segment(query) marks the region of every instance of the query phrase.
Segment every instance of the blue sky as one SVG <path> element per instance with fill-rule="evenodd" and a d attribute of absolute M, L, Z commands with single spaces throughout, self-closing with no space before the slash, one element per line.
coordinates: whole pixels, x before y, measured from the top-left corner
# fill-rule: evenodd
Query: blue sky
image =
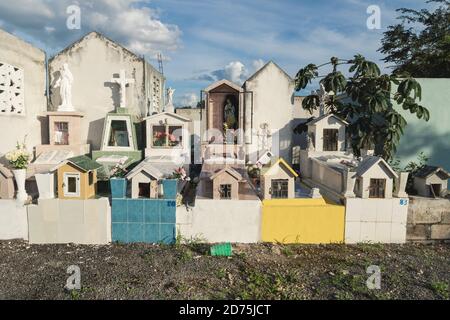
<path fill-rule="evenodd" d="M 122 0 L 111 1 L 107 0 L 17 0 L 13 1 L 0 0 L 0 27 L 20 36 L 48 52 L 50 56 L 90 31 L 96 30 L 136 52 L 142 54 L 156 66 L 155 54 L 161 51 L 166 60 L 164 66 L 168 84 L 176 89 L 175 100 L 178 104 L 193 104 L 198 97 L 200 90 L 216 79 L 223 77 L 239 82 L 244 80 L 269 60 L 273 60 L 293 76 L 299 68 L 311 62 L 319 64 L 327 61 L 332 56 L 351 58 L 355 53 L 360 53 L 386 67 L 380 60 L 383 56 L 375 51 L 380 47 L 380 39 L 387 26 L 396 22 L 396 9 L 402 7 L 415 8 L 431 7 L 422 0 L 395 0 L 391 1 L 361 0 L 319 0 L 311 1 L 289 0 Z M 76 4 L 81 8 L 81 30 L 68 30 L 65 26 L 67 5 Z M 381 30 L 369 30 L 365 24 L 369 15 L 366 11 L 369 5 L 378 5 L 381 10 Z"/>

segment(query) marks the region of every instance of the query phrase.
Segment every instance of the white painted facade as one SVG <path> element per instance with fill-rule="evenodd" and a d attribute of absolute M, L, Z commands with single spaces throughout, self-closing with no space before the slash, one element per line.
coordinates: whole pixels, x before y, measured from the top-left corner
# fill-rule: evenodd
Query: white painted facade
<path fill-rule="evenodd" d="M 15 200 L 0 200 L 0 240 L 22 239 L 27 240 L 28 238 L 28 228 L 27 211 L 27 207 L 20 204 Z"/>
<path fill-rule="evenodd" d="M 22 142 L 26 134 L 26 143 L 30 152 L 33 151 L 33 146 L 40 144 L 42 139 L 40 116 L 46 111 L 47 103 L 45 94 L 46 88 L 45 53 L 39 49 L 8 33 L 0 29 L 0 62 L 22 69 L 23 75 L 24 114 L 19 115 L 14 113 L 0 114 L 0 127 L 3 132 L 8 132 L 8 138 L 3 137 L 0 141 L 0 158 L 9 151 L 15 148 L 17 141 Z M 5 81 L 8 82 L 9 76 L 6 75 Z M 0 107 L 5 105 L 0 101 Z"/>
<path fill-rule="evenodd" d="M 40 200 L 38 205 L 28 205 L 29 239 L 30 244 L 59 244 L 64 243 L 87 244 L 107 244 L 111 242 L 111 210 L 108 198 L 103 198 L 92 200 L 61 200 L 57 199 L 45 200 Z"/>
<path fill-rule="evenodd" d="M 68 64 L 74 78 L 72 89 L 72 103 L 76 110 L 85 114 L 81 129 L 82 141 L 86 141 L 91 144 L 91 150 L 100 150 L 103 126 L 106 113 L 116 110 L 120 105 L 120 86 L 111 79 L 117 78 L 121 70 L 125 71 L 126 76 L 135 82 L 126 87 L 125 100 L 127 104 L 127 111 L 139 119 L 155 112 L 161 111 L 164 99 L 164 76 L 143 59 L 118 44 L 95 32 L 92 32 L 59 53 L 49 61 L 50 101 L 50 109 L 54 111 L 61 102 L 59 90 L 52 87 L 59 76 L 59 71 L 64 63 Z"/>
<path fill-rule="evenodd" d="M 165 112 L 153 115 L 144 119 L 146 126 L 146 136 L 145 138 L 146 142 L 145 157 L 156 157 L 160 156 L 169 157 L 174 159 L 178 159 L 182 158 L 186 159 L 187 164 L 189 161 L 191 146 L 191 138 L 189 133 L 190 119 L 186 118 L 175 113 Z M 155 126 L 181 127 L 174 132 L 174 133 L 177 138 L 181 140 L 180 146 L 172 147 L 167 147 L 155 146 L 153 142 L 154 132 L 154 128 Z"/>
<path fill-rule="evenodd" d="M 345 236 L 345 243 L 352 244 L 365 242 L 376 243 L 406 243 L 406 227 L 407 221 L 409 200 L 406 198 L 380 199 L 373 200 L 371 199 L 349 198 L 346 201 Z"/>
<path fill-rule="evenodd" d="M 294 105 L 294 81 L 288 74 L 272 61 L 270 61 L 246 81 L 243 86 L 245 91 L 245 117 L 246 121 L 245 125 L 246 131 L 245 141 L 247 145 L 246 149 L 247 157 L 248 155 L 254 164 L 258 158 L 257 152 L 262 147 L 258 145 L 258 138 L 256 134 L 260 129 L 262 124 L 267 123 L 272 133 L 272 151 L 274 155 L 283 158 L 289 163 L 291 162 L 291 151 L 292 145 L 293 129 L 291 124 L 292 120 Z M 254 132 L 252 136 L 248 134 Z"/>
<path fill-rule="evenodd" d="M 200 239 L 203 241 L 211 243 L 229 242 L 238 243 L 256 243 L 260 240 L 261 218 L 261 202 L 258 200 L 248 200 L 244 201 L 238 200 L 221 200 L 197 199 L 193 208 L 177 207 L 176 219 L 177 223 L 177 231 L 184 239 Z"/>

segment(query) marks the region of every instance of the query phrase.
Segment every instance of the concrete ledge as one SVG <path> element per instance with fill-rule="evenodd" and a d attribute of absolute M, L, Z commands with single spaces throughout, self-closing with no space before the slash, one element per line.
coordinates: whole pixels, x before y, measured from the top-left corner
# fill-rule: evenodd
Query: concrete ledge
<path fill-rule="evenodd" d="M 260 237 L 261 213 L 261 202 L 258 200 L 223 200 L 197 199 L 194 207 L 187 211 L 185 207 L 177 207 L 177 232 L 185 239 L 195 239 L 213 243 L 225 242 L 242 243 L 255 243 L 259 241 Z"/>
<path fill-rule="evenodd" d="M 14 200 L 0 200 L 0 240 L 22 239 L 27 240 L 28 238 L 28 228 L 27 211 L 27 207 L 20 204 Z"/>
<path fill-rule="evenodd" d="M 29 242 L 35 244 L 57 244 L 64 243 L 87 244 L 106 244 L 111 242 L 111 212 L 108 199 L 105 198 L 90 200 L 62 200 L 58 199 L 44 200 L 40 200 L 38 205 L 32 205 L 28 207 L 29 235 Z"/>

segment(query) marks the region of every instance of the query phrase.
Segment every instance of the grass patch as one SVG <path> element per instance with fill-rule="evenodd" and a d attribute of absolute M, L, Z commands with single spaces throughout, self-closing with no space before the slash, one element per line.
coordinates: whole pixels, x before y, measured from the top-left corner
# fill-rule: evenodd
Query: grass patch
<path fill-rule="evenodd" d="M 441 281 L 434 281 L 431 283 L 431 287 L 436 294 L 441 298 L 447 300 L 449 300 L 450 297 L 449 292 L 449 287 L 448 283 Z"/>

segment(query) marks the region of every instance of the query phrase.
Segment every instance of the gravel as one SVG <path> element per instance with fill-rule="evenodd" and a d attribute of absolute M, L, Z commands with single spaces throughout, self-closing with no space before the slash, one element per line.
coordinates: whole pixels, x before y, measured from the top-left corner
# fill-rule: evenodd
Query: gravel
<path fill-rule="evenodd" d="M 304 299 L 449 299 L 450 271 L 450 244 L 425 245 L 421 244 L 391 245 L 372 244 L 352 245 L 291 245 L 269 244 L 233 245 L 233 257 L 213 257 L 208 254 L 209 245 L 194 243 L 184 245 L 114 244 L 104 246 L 60 245 L 30 245 L 22 241 L 0 241 L 0 299 Z M 81 273 L 81 290 L 68 290 L 64 288 L 69 277 L 66 269 L 72 265 L 79 266 Z M 381 289 L 369 289 L 366 283 L 371 274 L 366 273 L 369 266 L 377 266 L 381 272 Z"/>

